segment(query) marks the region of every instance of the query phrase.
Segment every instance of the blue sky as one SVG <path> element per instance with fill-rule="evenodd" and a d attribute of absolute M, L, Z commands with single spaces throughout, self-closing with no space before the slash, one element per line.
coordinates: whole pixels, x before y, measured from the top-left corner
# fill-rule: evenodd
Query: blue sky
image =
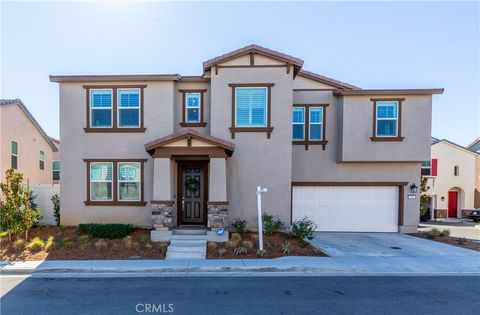
<path fill-rule="evenodd" d="M 443 87 L 446 93 L 434 97 L 432 135 L 466 145 L 480 135 L 480 22 L 480 6 L 478 2 L 427 2 L 421 3 L 351 2 L 259 3 L 185 2 L 179 3 L 155 2 L 115 3 L 111 1 L 102 3 L 92 2 L 1 2 L 1 98 L 21 98 L 49 134 L 58 138 L 58 86 L 48 80 L 48 74 L 130 74 L 179 73 L 183 75 L 200 75 L 202 61 L 249 44 L 254 43 L 305 59 L 305 69 L 365 88 L 420 88 Z"/>

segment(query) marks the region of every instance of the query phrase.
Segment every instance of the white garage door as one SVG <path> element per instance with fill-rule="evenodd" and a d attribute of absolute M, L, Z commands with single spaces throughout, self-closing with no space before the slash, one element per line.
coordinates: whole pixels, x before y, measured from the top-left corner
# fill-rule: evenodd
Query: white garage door
<path fill-rule="evenodd" d="M 315 221 L 318 231 L 375 232 L 397 232 L 398 228 L 398 196 L 399 190 L 397 186 L 294 186 L 292 200 L 292 220 L 300 219 L 306 216 Z"/>

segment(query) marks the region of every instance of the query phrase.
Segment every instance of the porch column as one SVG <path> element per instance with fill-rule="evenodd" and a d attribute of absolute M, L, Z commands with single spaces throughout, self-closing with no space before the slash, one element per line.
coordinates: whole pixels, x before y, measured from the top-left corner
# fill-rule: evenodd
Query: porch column
<path fill-rule="evenodd" d="M 172 217 L 174 201 L 172 199 L 172 191 L 173 176 L 170 158 L 154 158 L 153 187 L 153 200 L 151 201 L 152 207 L 152 216 L 153 224 L 156 230 L 168 230 L 168 227 L 171 227 L 173 223 Z"/>
<path fill-rule="evenodd" d="M 223 227 L 224 228 L 228 227 L 228 203 L 227 198 L 226 175 L 226 158 L 222 157 L 223 158 L 210 158 L 209 171 L 209 191 L 208 198 L 209 196 L 208 207 L 208 227 L 215 228 Z"/>

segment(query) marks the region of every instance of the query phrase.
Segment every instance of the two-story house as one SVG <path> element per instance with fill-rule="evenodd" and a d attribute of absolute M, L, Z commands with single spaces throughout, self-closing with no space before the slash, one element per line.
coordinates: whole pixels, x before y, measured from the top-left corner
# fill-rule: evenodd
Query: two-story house
<path fill-rule="evenodd" d="M 467 218 L 474 208 L 479 208 L 478 202 L 478 198 L 480 167 L 480 153 L 468 148 L 444 139 L 440 139 L 432 138 L 431 153 L 431 159 L 423 162 L 422 167 L 422 176 L 427 178 L 427 184 L 429 188 L 426 193 L 431 197 L 430 208 L 431 209 L 430 216 L 433 219 L 458 218 Z"/>
<path fill-rule="evenodd" d="M 54 158 L 58 153 L 58 148 L 55 142 L 46 133 L 21 100 L 17 99 L 1 99 L 0 104 L 0 177 L 3 183 L 5 180 L 5 172 L 11 168 L 15 169 L 23 174 L 25 180 L 32 184 L 51 184 L 55 183 L 54 172 Z"/>
<path fill-rule="evenodd" d="M 62 143 L 62 225 L 73 225 L 86 222 L 125 222 L 141 226 L 154 226 L 160 231 L 187 225 L 202 225 L 213 229 L 227 227 L 234 217 L 246 218 L 251 227 L 256 226 L 256 186 L 268 187 L 268 192 L 263 196 L 264 212 L 278 216 L 286 223 L 307 216 L 314 219 L 320 231 L 364 231 L 415 232 L 419 219 L 419 199 L 417 189 L 419 185 L 421 162 L 430 158 L 432 94 L 441 94 L 443 89 L 367 90 L 303 70 L 303 60 L 255 45 L 251 45 L 203 62 L 202 76 L 160 75 L 105 75 L 51 76 L 50 80 L 60 84 L 60 139 Z"/>

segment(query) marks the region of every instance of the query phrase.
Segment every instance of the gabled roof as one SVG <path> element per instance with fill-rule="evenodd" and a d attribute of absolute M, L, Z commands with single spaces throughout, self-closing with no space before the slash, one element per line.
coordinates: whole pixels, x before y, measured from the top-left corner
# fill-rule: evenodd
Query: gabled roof
<path fill-rule="evenodd" d="M 480 144 L 480 137 L 479 137 L 466 147 L 468 149 L 472 149 L 475 145 Z"/>
<path fill-rule="evenodd" d="M 297 73 L 303 65 L 304 61 L 299 58 L 295 57 L 273 50 L 257 45 L 253 44 L 244 47 L 216 57 L 203 62 L 203 67 L 204 71 L 208 70 L 213 66 L 220 63 L 245 55 L 252 53 L 256 53 L 292 64 L 296 69 L 293 73 Z"/>
<path fill-rule="evenodd" d="M 227 141 L 223 139 L 208 135 L 200 134 L 199 132 L 192 129 L 187 129 L 187 130 L 179 132 L 178 133 L 159 138 L 153 141 L 149 142 L 144 145 L 147 152 L 151 153 L 157 148 L 176 141 L 186 139 L 194 139 L 208 143 L 229 151 L 230 154 L 234 151 L 235 145 L 234 143 Z"/>
<path fill-rule="evenodd" d="M 58 149 L 52 140 L 46 133 L 27 108 L 20 99 L 3 99 L 1 100 L 0 101 L 0 106 L 16 105 L 19 106 L 26 115 L 44 138 L 51 147 L 54 152 L 58 152 Z"/>
<path fill-rule="evenodd" d="M 462 146 L 458 144 L 445 139 L 441 139 L 434 143 L 432 143 L 432 146 L 443 142 L 462 150 L 472 154 L 479 155 L 480 155 L 480 153 L 474 151 Z"/>
<path fill-rule="evenodd" d="M 440 141 L 441 140 L 432 136 L 431 139 L 431 144 L 434 144 Z"/>
<path fill-rule="evenodd" d="M 326 77 L 309 71 L 304 70 L 300 70 L 298 74 L 299 76 L 307 78 L 316 81 L 333 86 L 340 89 L 351 89 L 358 90 L 362 88 L 343 82 Z"/>

